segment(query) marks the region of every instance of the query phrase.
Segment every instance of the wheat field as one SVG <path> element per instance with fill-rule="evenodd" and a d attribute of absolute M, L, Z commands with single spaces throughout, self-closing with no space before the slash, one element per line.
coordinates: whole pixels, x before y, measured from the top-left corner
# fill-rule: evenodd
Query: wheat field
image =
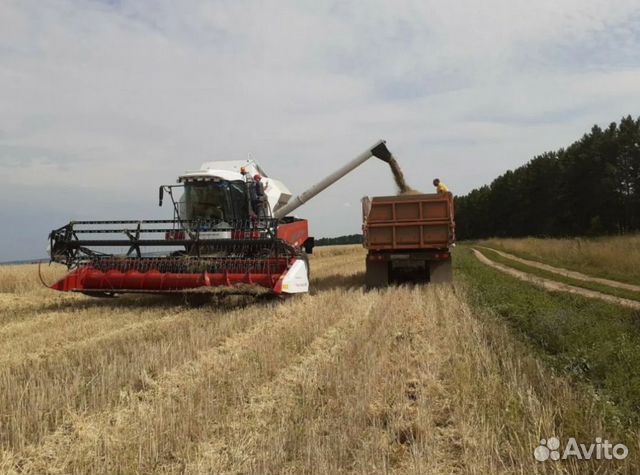
<path fill-rule="evenodd" d="M 59 293 L 42 288 L 34 266 L 0 268 L 0 473 L 559 473 L 611 471 L 611 462 L 537 463 L 532 452 L 544 434 L 600 434 L 607 425 L 601 405 L 593 395 L 550 370 L 496 318 L 473 311 L 468 300 L 468 284 L 459 278 L 455 285 L 400 287 L 368 292 L 363 288 L 364 252 L 358 245 L 318 249 L 311 261 L 313 291 L 307 295 L 266 301 L 218 300 L 193 308 L 178 300 L 152 296 L 102 299 Z M 636 441 L 629 458 L 613 467 L 620 472 L 638 471 Z M 62 271 L 52 267 L 44 277 L 52 280 Z"/>

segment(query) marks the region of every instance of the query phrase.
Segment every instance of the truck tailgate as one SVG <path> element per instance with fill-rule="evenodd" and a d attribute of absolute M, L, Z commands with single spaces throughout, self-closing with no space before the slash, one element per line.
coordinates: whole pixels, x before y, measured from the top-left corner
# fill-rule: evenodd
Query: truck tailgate
<path fill-rule="evenodd" d="M 455 241 L 455 228 L 453 203 L 452 194 L 416 194 L 367 198 L 363 198 L 363 224 L 364 246 L 370 250 L 433 249 L 446 249 Z"/>

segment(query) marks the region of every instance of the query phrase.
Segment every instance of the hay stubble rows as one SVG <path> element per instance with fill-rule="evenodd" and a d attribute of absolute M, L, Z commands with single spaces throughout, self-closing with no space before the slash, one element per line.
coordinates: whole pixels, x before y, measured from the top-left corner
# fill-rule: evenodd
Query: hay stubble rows
<path fill-rule="evenodd" d="M 269 472 L 306 473 L 543 472 L 550 469 L 536 464 L 531 455 L 540 433 L 562 434 L 564 419 L 596 431 L 603 421 L 592 400 L 546 368 L 496 320 L 478 317 L 468 303 L 466 285 L 392 288 L 368 293 L 363 287 L 364 252 L 358 247 L 320 249 L 311 261 L 313 293 L 281 301 L 213 303 L 194 308 L 160 298 L 130 297 L 108 301 L 49 293 L 36 287 L 1 294 L 0 344 L 1 472 L 54 473 L 185 473 Z M 564 469 L 572 473 L 579 469 L 568 464 Z"/>

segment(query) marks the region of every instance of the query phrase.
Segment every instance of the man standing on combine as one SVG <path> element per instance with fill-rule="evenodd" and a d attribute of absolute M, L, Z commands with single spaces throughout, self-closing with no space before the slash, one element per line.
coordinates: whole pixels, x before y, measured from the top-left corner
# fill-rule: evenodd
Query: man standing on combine
<path fill-rule="evenodd" d="M 449 192 L 448 188 L 445 184 L 441 182 L 439 178 L 435 178 L 433 181 L 433 184 L 436 188 L 436 192 L 439 194 L 445 194 Z"/>
<path fill-rule="evenodd" d="M 263 209 L 265 198 L 266 200 L 264 186 L 262 182 L 262 178 L 258 173 L 253 177 L 254 181 L 254 184 L 252 188 L 251 199 L 251 203 L 253 211 L 256 216 L 260 216 Z"/>

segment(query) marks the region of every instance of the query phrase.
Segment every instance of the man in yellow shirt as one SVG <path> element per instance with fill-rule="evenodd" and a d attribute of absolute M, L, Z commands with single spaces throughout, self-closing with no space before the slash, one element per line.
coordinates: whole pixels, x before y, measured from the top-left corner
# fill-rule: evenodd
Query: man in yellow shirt
<path fill-rule="evenodd" d="M 433 181 L 433 184 L 436 188 L 437 193 L 440 194 L 445 194 L 449 192 L 448 188 L 445 184 L 441 182 L 439 178 L 435 178 Z"/>

